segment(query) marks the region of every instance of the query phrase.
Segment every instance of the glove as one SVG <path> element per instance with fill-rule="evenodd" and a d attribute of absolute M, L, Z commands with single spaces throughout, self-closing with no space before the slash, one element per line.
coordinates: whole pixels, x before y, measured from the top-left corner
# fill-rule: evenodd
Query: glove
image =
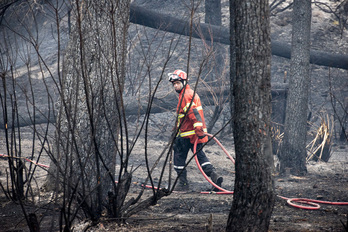
<path fill-rule="evenodd" d="M 206 137 L 205 133 L 204 135 L 200 136 L 197 137 L 200 139 L 202 139 Z"/>
<path fill-rule="evenodd" d="M 199 139 L 203 139 L 206 135 L 203 130 L 203 127 L 199 126 L 198 125 L 195 129 L 195 132 Z"/>

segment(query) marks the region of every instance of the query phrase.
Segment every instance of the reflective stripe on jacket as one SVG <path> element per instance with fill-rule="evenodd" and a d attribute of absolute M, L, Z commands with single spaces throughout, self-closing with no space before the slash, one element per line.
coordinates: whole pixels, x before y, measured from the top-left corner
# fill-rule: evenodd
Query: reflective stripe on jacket
<path fill-rule="evenodd" d="M 201 127 L 206 134 L 207 130 L 204 118 L 203 110 L 200 99 L 197 93 L 195 93 L 194 100 L 192 101 L 193 96 L 194 92 L 187 83 L 179 95 L 179 100 L 177 108 L 178 116 L 178 120 L 177 127 L 179 127 L 180 125 L 179 136 L 186 138 L 190 138 L 190 142 L 193 144 L 197 137 L 195 130 L 197 127 Z M 198 139 L 198 143 L 204 143 L 208 141 L 208 137 L 207 136 L 202 139 Z M 186 113 L 186 118 L 185 116 Z"/>

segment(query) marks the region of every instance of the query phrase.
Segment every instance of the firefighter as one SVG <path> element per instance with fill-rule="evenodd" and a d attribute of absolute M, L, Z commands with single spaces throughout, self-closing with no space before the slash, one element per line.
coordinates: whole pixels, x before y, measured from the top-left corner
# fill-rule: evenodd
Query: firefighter
<path fill-rule="evenodd" d="M 179 93 L 179 99 L 177 107 L 177 119 L 176 130 L 179 129 L 175 139 L 173 147 L 174 153 L 174 168 L 178 176 L 179 180 L 176 186 L 175 190 L 180 191 L 185 191 L 189 190 L 189 184 L 187 180 L 187 171 L 185 168 L 186 161 L 189 150 L 193 151 L 194 144 L 198 136 L 197 151 L 197 157 L 202 168 L 206 175 L 211 178 L 212 181 L 220 187 L 224 179 L 216 174 L 214 166 L 212 165 L 202 149 L 203 144 L 207 142 L 208 138 L 206 135 L 207 131 L 201 102 L 198 94 L 193 91 L 188 84 L 188 80 L 186 72 L 179 70 L 175 70 L 174 72 L 168 74 L 169 80 L 172 84 L 176 92 Z M 213 191 L 218 191 L 218 189 L 214 187 Z"/>

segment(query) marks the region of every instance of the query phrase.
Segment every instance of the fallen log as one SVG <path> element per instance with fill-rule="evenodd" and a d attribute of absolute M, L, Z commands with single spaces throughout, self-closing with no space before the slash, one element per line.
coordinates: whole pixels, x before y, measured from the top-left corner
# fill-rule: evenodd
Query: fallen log
<path fill-rule="evenodd" d="M 130 22 L 136 24 L 177 34 L 188 36 L 190 35 L 190 28 L 189 22 L 182 19 L 177 18 L 140 7 L 134 4 L 131 4 L 130 11 Z M 230 32 L 228 28 L 202 23 L 200 23 L 193 25 L 192 37 L 211 41 L 212 38 L 214 42 L 230 45 Z M 310 59 L 310 63 L 317 65 L 337 68 L 348 69 L 348 55 L 343 55 L 311 50 Z M 271 41 L 272 55 L 278 56 L 289 59 L 291 58 L 291 46 L 288 44 L 273 40 Z"/>
<path fill-rule="evenodd" d="M 18 120 L 15 120 L 14 124 L 9 112 L 13 111 L 8 108 L 8 118 L 7 127 L 11 128 L 12 126 L 17 127 L 30 126 L 28 125 L 47 123 L 56 123 L 56 116 L 46 105 L 40 105 L 36 110 L 34 115 L 25 109 L 21 112 L 18 112 Z M 168 111 L 175 112 L 176 108 L 178 95 L 174 91 L 170 93 L 155 95 L 151 108 L 150 113 L 162 113 Z M 226 103 L 229 102 L 229 97 L 230 91 L 229 87 L 221 88 L 216 87 L 214 88 L 201 88 L 198 93 L 204 105 L 214 105 L 213 97 L 226 99 Z M 125 97 L 125 110 L 126 116 L 137 115 L 142 115 L 146 113 L 148 108 L 148 98 L 146 97 L 141 98 Z M 272 104 L 276 109 L 277 115 L 281 113 L 284 104 L 285 94 L 287 91 L 287 84 L 273 84 L 271 93 L 272 95 Z M 0 112 L 0 129 L 4 129 L 5 127 L 3 114 Z M 278 118 L 276 121 L 281 122 Z"/>

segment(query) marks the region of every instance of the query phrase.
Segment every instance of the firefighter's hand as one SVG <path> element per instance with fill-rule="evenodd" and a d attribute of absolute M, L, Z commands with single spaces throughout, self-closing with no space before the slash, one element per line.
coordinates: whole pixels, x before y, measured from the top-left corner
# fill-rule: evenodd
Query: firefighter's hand
<path fill-rule="evenodd" d="M 195 130 L 195 132 L 199 139 L 203 139 L 206 135 L 203 130 L 203 127 L 196 127 Z"/>
<path fill-rule="evenodd" d="M 205 138 L 206 135 L 205 134 L 201 136 L 198 136 L 199 139 L 201 139 Z"/>

